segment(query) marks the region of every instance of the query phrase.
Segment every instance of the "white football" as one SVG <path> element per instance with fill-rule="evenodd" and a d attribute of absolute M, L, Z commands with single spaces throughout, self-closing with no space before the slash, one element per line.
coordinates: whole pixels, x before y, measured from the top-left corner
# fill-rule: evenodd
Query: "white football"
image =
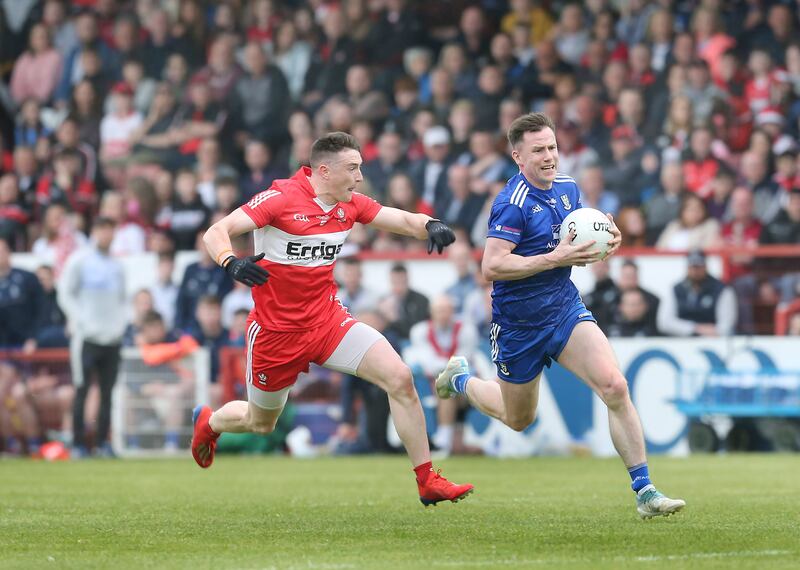
<path fill-rule="evenodd" d="M 575 235 L 572 245 L 579 245 L 593 240 L 597 243 L 590 249 L 595 249 L 605 255 L 609 248 L 608 242 L 612 239 L 611 223 L 605 214 L 596 209 L 584 207 L 571 212 L 562 222 L 559 236 L 561 240 L 566 239 L 570 231 L 574 231 Z"/>

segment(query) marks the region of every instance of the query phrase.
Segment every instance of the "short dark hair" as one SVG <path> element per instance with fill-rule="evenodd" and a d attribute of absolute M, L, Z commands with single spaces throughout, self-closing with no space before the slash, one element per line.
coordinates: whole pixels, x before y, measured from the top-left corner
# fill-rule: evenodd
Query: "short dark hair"
<path fill-rule="evenodd" d="M 555 125 L 552 119 L 547 114 L 537 112 L 527 114 L 519 117 L 513 121 L 509 128 L 507 136 L 509 141 L 512 146 L 516 146 L 522 139 L 526 132 L 538 132 L 549 127 L 555 134 Z"/>
<path fill-rule="evenodd" d="M 396 263 L 392 266 L 390 271 L 393 273 L 402 273 L 407 274 L 407 269 L 406 267 L 403 263 L 400 262 Z"/>
<path fill-rule="evenodd" d="M 163 325 L 164 321 L 161 315 L 157 311 L 153 310 L 148 310 L 143 314 L 141 321 L 141 326 L 146 326 L 152 324 L 159 324 Z"/>
<path fill-rule="evenodd" d="M 331 132 L 321 137 L 314 142 L 311 149 L 310 162 L 312 168 L 316 168 L 325 160 L 329 159 L 331 155 L 337 154 L 347 149 L 352 149 L 360 152 L 361 148 L 356 138 L 349 134 L 344 132 Z"/>
<path fill-rule="evenodd" d="M 200 297 L 198 301 L 198 305 L 206 305 L 221 306 L 221 301 L 217 295 L 207 294 Z"/>

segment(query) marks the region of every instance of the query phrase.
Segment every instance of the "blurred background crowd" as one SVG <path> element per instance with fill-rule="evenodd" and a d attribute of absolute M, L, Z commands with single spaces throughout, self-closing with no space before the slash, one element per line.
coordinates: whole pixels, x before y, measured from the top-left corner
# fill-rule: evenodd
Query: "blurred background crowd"
<path fill-rule="evenodd" d="M 430 322 L 433 332 L 416 335 L 441 357 L 465 334 L 479 345 L 487 340 L 489 285 L 482 278 L 470 249 L 483 247 L 490 203 L 517 169 L 509 157 L 506 130 L 513 119 L 528 111 L 544 111 L 556 120 L 561 171 L 579 182 L 584 204 L 614 213 L 626 246 L 692 252 L 686 276 L 675 275 L 674 295 L 662 299 L 639 286 L 636 262 L 625 262 L 619 278 L 612 280 L 604 263 L 594 265 L 596 285 L 586 301 L 610 335 L 718 335 L 774 331 L 771 318 L 762 330 L 757 313 L 800 298 L 799 259 L 761 259 L 745 253 L 729 257 L 719 280 L 707 274 L 702 250 L 800 243 L 800 2 L 756 0 L 587 0 L 583 2 L 520 0 L 225 0 L 14 0 L 0 4 L 0 346 L 27 349 L 67 345 L 69 332 L 56 289 L 70 256 L 88 242 L 94 227 L 114 227 L 108 252 L 117 257 L 150 252 L 158 255 L 157 286 L 134 292 L 123 343 L 137 346 L 187 334 L 214 351 L 226 345 L 241 346 L 250 296 L 209 259 L 197 238 L 209 224 L 308 162 L 311 144 L 322 133 L 337 130 L 352 132 L 362 144 L 364 182 L 360 190 L 384 204 L 436 216 L 457 229 L 459 241 L 449 254 L 459 276 L 446 298 L 431 299 L 410 290 L 402 263 L 391 269 L 392 293 L 383 299 L 361 286 L 361 263 L 349 258 L 338 271 L 343 300 L 356 315 L 395 337 L 400 348 L 415 343 L 414 326 Z M 425 243 L 355 227 L 349 252 L 420 252 Z M 41 261 L 35 276 L 10 268 L 10 254 L 29 251 Z M 176 252 L 198 250 L 199 260 L 173 283 Z M 800 320 L 794 318 L 783 330 L 800 334 Z M 213 356 L 212 379 L 217 377 L 218 358 Z"/>

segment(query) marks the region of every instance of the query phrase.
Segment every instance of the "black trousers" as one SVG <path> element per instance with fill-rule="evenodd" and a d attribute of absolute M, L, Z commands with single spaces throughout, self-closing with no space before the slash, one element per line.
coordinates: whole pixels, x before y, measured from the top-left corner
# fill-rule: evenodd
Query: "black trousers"
<path fill-rule="evenodd" d="M 111 404 L 112 391 L 116 381 L 121 358 L 120 345 L 101 345 L 90 342 L 84 341 L 80 353 L 80 365 L 82 376 L 82 383 L 77 387 L 73 407 L 73 443 L 77 446 L 85 446 L 85 423 L 84 419 L 86 398 L 93 378 L 97 379 L 100 392 L 100 400 L 97 430 L 95 434 L 95 442 L 98 447 L 107 441 L 110 428 Z"/>

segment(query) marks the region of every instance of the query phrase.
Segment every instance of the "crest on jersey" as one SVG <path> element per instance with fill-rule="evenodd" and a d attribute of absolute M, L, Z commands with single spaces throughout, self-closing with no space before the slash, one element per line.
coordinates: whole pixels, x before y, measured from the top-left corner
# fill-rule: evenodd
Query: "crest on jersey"
<path fill-rule="evenodd" d="M 258 382 L 262 385 L 266 385 L 268 378 L 268 376 L 263 372 L 259 372 L 257 375 L 258 379 Z"/>
<path fill-rule="evenodd" d="M 345 222 L 345 212 L 342 207 L 338 207 L 335 213 L 335 216 L 338 222 L 342 223 Z"/>
<path fill-rule="evenodd" d="M 570 210 L 572 207 L 571 203 L 567 194 L 561 194 L 560 198 L 565 210 Z"/>

